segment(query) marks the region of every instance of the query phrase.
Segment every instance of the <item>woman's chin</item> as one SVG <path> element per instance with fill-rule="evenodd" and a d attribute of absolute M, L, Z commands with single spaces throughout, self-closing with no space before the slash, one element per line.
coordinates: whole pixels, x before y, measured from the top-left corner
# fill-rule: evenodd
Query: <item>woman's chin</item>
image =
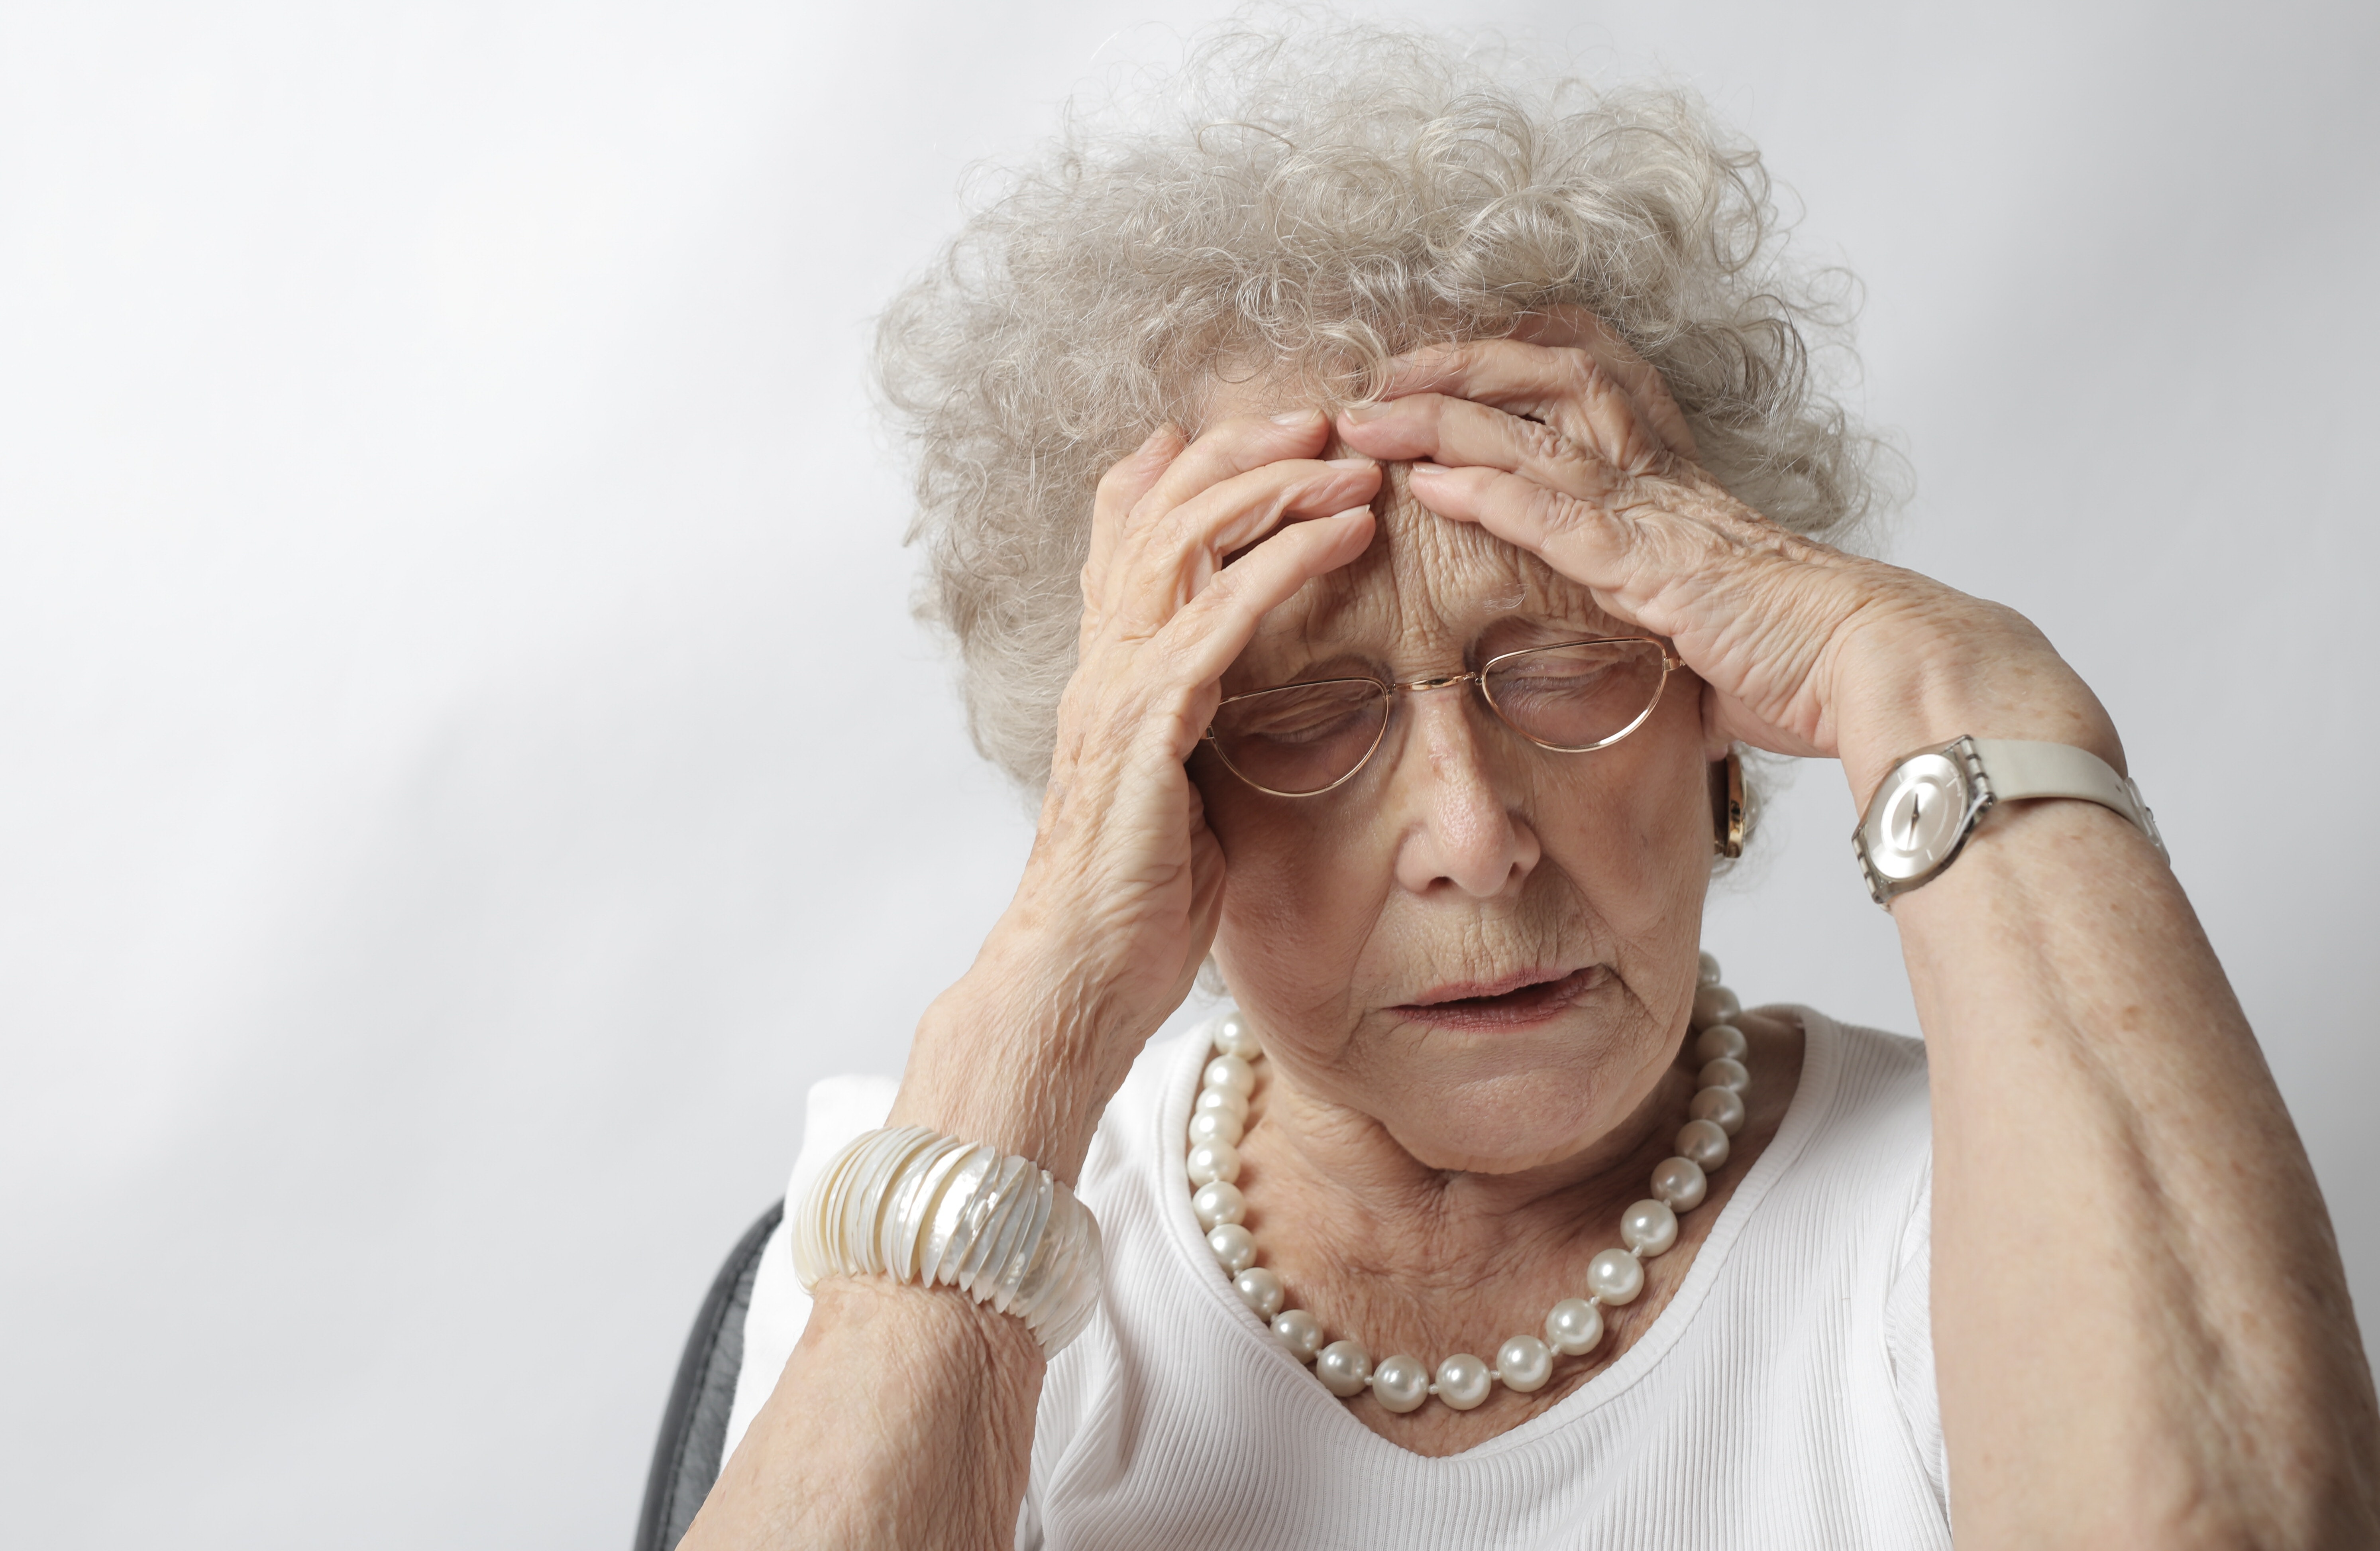
<path fill-rule="evenodd" d="M 1554 1137 L 1497 1137 L 1489 1147 L 1482 1148 L 1479 1138 L 1449 1134 L 1434 1126 L 1425 1134 L 1406 1135 L 1390 1127 L 1390 1136 L 1420 1165 L 1434 1171 L 1488 1176 L 1517 1175 L 1557 1165 L 1591 1146 L 1594 1139 L 1574 1134 Z"/>
<path fill-rule="evenodd" d="M 1592 1148 L 1623 1119 L 1633 1105 L 1619 1105 L 1617 1115 L 1594 1100 L 1594 1081 L 1566 1071 L 1531 1075 L 1507 1083 L 1463 1084 L 1424 1105 L 1395 1105 L 1407 1113 L 1382 1115 L 1381 1123 L 1398 1145 L 1426 1168 L 1491 1175 L 1516 1174 L 1560 1163 Z"/>

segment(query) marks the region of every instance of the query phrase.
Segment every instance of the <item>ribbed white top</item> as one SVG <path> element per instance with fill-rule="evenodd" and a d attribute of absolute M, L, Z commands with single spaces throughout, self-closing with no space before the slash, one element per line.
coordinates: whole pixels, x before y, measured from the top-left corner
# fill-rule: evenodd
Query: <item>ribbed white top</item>
<path fill-rule="evenodd" d="M 1050 1368 L 1039 1409 L 1020 1547 L 1147 1551 L 1345 1547 L 1352 1551 L 1524 1546 L 1947 1548 L 1947 1486 L 1927 1318 L 1930 1142 L 1922 1045 L 1793 1008 L 1807 1031 L 1803 1072 L 1782 1128 L 1724 1207 L 1681 1288 L 1622 1360 L 1545 1413 L 1476 1448 L 1441 1459 L 1398 1448 L 1353 1420 L 1240 1301 L 1204 1245 L 1181 1174 L 1182 1140 L 1205 1050 L 1198 1035 L 1151 1047 L 1107 1111 L 1079 1191 L 1100 1221 L 1108 1264 L 1102 1313 Z M 731 1450 L 774 1384 L 808 1313 L 783 1242 L 772 1242 L 758 1277 L 728 1442 Z M 837 1079 L 815 1088 L 794 1191 L 850 1138 L 882 1121 L 892 1090 L 883 1080 Z"/>

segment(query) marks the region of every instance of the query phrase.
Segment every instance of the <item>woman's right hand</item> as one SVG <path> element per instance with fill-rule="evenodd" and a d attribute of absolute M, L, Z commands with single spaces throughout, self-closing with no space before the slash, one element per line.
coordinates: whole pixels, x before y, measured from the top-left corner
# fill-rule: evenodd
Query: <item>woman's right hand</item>
<path fill-rule="evenodd" d="M 1354 559 L 1370 543 L 1380 468 L 1367 458 L 1319 460 L 1330 426 L 1319 411 L 1222 420 L 1188 445 L 1169 426 L 1109 471 L 1097 489 L 1076 669 L 1062 700 L 1050 781 L 1021 886 L 966 975 L 935 1002 L 920 1023 L 892 1124 L 920 1124 L 1029 1157 L 1068 1180 L 1075 1177 L 1099 1114 L 1146 1040 L 1184 997 L 1216 931 L 1223 862 L 1185 767 L 1220 700 L 1219 682 L 1266 614 L 1315 578 Z"/>

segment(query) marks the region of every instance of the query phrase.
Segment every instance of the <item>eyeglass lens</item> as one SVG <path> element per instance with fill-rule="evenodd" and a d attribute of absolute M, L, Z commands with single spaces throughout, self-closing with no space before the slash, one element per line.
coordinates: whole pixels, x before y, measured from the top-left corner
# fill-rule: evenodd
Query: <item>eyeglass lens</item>
<path fill-rule="evenodd" d="M 1208 733 L 1220 755 L 1234 773 L 1263 790 L 1281 795 L 1310 795 L 1330 788 L 1360 768 L 1383 739 L 1395 690 L 1387 683 L 1366 678 L 1342 678 L 1287 686 L 1232 698 L 1220 706 Z M 1639 726 L 1657 703 L 1669 667 L 1665 650 L 1656 641 L 1637 639 L 1572 643 L 1508 654 L 1491 662 L 1480 680 L 1486 700 L 1504 721 L 1531 741 L 1559 751 L 1586 751 L 1611 744 Z"/>

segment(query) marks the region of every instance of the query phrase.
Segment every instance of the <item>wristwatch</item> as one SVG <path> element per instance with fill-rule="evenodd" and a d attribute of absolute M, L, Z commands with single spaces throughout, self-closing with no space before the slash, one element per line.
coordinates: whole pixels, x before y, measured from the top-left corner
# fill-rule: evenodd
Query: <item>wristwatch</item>
<path fill-rule="evenodd" d="M 1879 786 L 1853 836 L 1854 849 L 1875 902 L 1888 910 L 1892 899 L 1932 880 L 1950 865 L 1985 816 L 2000 802 L 2040 798 L 2071 798 L 2101 803 L 2135 824 L 2164 856 L 2167 847 L 2135 784 L 2088 751 L 2059 743 L 1961 738 L 1949 744 L 1910 755 L 1897 764 Z"/>

